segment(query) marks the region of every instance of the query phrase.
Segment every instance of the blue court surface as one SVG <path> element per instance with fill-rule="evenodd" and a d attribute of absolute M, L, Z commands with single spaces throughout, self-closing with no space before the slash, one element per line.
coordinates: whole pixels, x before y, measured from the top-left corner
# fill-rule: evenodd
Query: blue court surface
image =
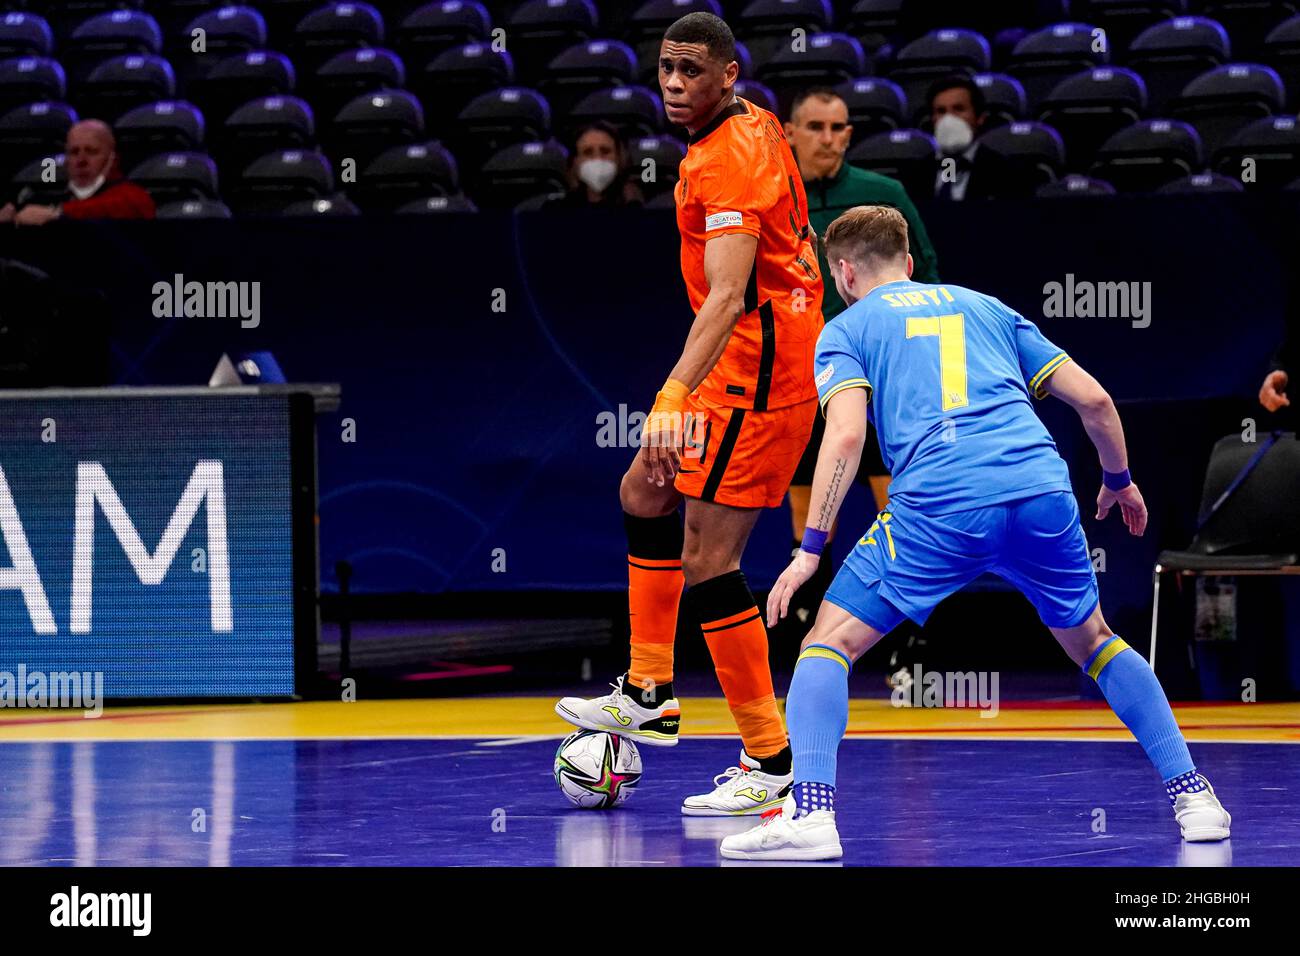
<path fill-rule="evenodd" d="M 757 820 L 682 817 L 678 808 L 682 796 L 711 789 L 711 778 L 735 762 L 739 745 L 735 739 L 686 739 L 673 749 L 641 748 L 646 776 L 627 804 L 608 812 L 570 809 L 550 775 L 557 739 L 438 739 L 393 739 L 4 743 L 0 750 L 0 865 L 230 865 L 715 866 L 719 839 Z M 1136 744 L 1060 740 L 975 741 L 849 739 L 841 746 L 838 818 L 846 865 L 1143 866 L 1293 865 L 1300 857 L 1300 819 L 1294 807 L 1300 788 L 1300 747 L 1272 744 L 1192 744 L 1192 752 L 1233 815 L 1233 840 L 1220 844 L 1183 845 L 1159 781 Z"/>

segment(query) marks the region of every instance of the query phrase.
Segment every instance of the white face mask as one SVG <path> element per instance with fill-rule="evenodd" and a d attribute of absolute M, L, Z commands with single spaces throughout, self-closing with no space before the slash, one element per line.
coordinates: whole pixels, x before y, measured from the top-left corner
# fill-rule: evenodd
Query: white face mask
<path fill-rule="evenodd" d="M 605 159 L 590 159 L 582 162 L 578 169 L 578 176 L 580 180 L 593 190 L 597 192 L 603 192 L 613 181 L 617 173 L 617 166 L 613 161 Z"/>
<path fill-rule="evenodd" d="M 962 152 L 970 145 L 974 138 L 973 130 L 967 122 L 954 114 L 946 113 L 936 122 L 934 131 L 936 140 L 945 154 L 954 154 Z"/>

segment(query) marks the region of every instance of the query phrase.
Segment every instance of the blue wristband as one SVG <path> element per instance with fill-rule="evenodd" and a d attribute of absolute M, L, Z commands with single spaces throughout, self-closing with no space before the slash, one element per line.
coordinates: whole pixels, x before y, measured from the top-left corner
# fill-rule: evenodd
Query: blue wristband
<path fill-rule="evenodd" d="M 1132 482 L 1129 469 L 1118 472 L 1110 472 L 1103 470 L 1103 485 L 1108 489 L 1114 491 L 1119 491 L 1130 485 Z"/>
<path fill-rule="evenodd" d="M 810 528 L 806 528 L 803 537 L 800 549 L 811 554 L 819 556 L 823 553 L 829 532 Z"/>

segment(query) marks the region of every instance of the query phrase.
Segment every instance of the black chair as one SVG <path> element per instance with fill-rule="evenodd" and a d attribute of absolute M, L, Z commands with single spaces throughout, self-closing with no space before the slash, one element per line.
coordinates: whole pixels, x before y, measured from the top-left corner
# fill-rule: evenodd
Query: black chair
<path fill-rule="evenodd" d="M 1188 16 L 1175 18 L 1149 27 L 1134 39 L 1128 50 L 1127 65 L 1142 76 L 1147 85 L 1149 110 L 1156 116 L 1165 115 L 1187 84 L 1197 77 L 1228 62 L 1232 57 L 1229 36 L 1221 24 L 1208 18 Z"/>
<path fill-rule="evenodd" d="M 1072 0 L 1070 7 L 1072 16 L 1085 22 L 1093 24 L 1105 30 L 1110 50 L 1117 51 L 1128 49 L 1134 38 L 1151 25 L 1174 18 L 1187 12 L 1186 0 Z"/>
<path fill-rule="evenodd" d="M 26 4 L 27 8 L 43 16 L 49 23 L 56 38 L 65 39 L 71 36 L 78 26 L 99 15 L 119 10 L 140 11 L 144 8 L 144 0 L 29 0 Z"/>
<path fill-rule="evenodd" d="M 78 104 L 87 115 L 103 119 L 111 124 L 127 111 L 139 105 L 174 98 L 176 93 L 175 77 L 170 63 L 162 57 L 150 54 L 142 55 L 131 54 L 112 58 L 97 65 L 73 93 Z"/>
<path fill-rule="evenodd" d="M 1272 29 L 1286 19 L 1300 12 L 1295 0 L 1204 0 L 1202 13 L 1223 24 L 1232 38 L 1235 58 L 1239 61 L 1251 61 L 1262 55 L 1264 40 Z"/>
<path fill-rule="evenodd" d="M 476 169 L 493 153 L 511 144 L 547 139 L 551 132 L 551 111 L 546 99 L 535 90 L 511 86 L 483 93 L 468 104 L 450 128 L 446 139 L 467 168 Z"/>
<path fill-rule="evenodd" d="M 1300 124 L 1294 116 L 1280 115 L 1256 120 L 1237 131 L 1225 146 L 1214 155 L 1214 167 L 1221 175 L 1238 177 L 1250 189 L 1279 189 L 1300 175 Z M 1252 176 L 1243 179 L 1243 171 L 1248 168 L 1252 169 Z"/>
<path fill-rule="evenodd" d="M 504 25 L 518 76 L 525 82 L 538 80 L 544 73 L 546 65 L 563 51 L 575 43 L 595 39 L 599 36 L 597 10 L 589 0 L 526 0 L 505 20 Z"/>
<path fill-rule="evenodd" d="M 646 87 L 637 85 L 616 87 L 596 91 L 586 96 L 573 107 L 563 128 L 567 132 L 574 131 L 584 123 L 601 120 L 611 123 L 626 136 L 651 136 L 663 131 L 665 123 L 664 107 L 658 94 Z"/>
<path fill-rule="evenodd" d="M 910 196 L 917 199 L 934 195 L 938 159 L 938 147 L 933 137 L 919 130 L 908 128 L 872 135 L 847 151 L 846 160 L 852 165 L 888 176 L 901 182 Z"/>
<path fill-rule="evenodd" d="M 139 106 L 123 114 L 114 125 L 117 148 L 124 167 L 129 168 L 158 153 L 194 151 L 202 149 L 205 143 L 205 124 L 203 115 L 194 105 L 184 101 L 166 100 Z"/>
<path fill-rule="evenodd" d="M 1286 92 L 1288 108 L 1293 112 L 1300 110 L 1300 14 L 1281 23 L 1268 34 L 1265 41 L 1262 61 L 1276 70 L 1283 81 Z"/>
<path fill-rule="evenodd" d="M 216 123 L 223 121 L 236 109 L 246 103 L 261 98 L 293 94 L 296 87 L 296 72 L 290 60 L 281 53 L 265 50 L 227 56 L 217 61 L 205 75 L 191 83 L 187 91 L 189 98 L 203 109 L 204 113 Z"/>
<path fill-rule="evenodd" d="M 900 128 L 908 122 L 908 109 L 905 95 L 900 86 L 885 78 L 865 77 L 847 81 L 835 87 L 836 91 L 846 104 L 850 123 L 853 127 L 850 145 L 854 145 L 871 135 Z"/>
<path fill-rule="evenodd" d="M 647 0 L 636 7 L 629 19 L 627 30 L 629 39 L 635 44 L 653 40 L 657 46 L 666 28 L 681 17 L 693 12 L 706 12 L 721 17 L 725 14 L 717 0 Z"/>
<path fill-rule="evenodd" d="M 1088 174 L 1109 181 L 1121 192 L 1150 192 L 1170 181 L 1188 176 L 1204 168 L 1204 149 L 1197 131 L 1188 124 L 1176 120 L 1157 119 L 1141 121 L 1116 133 L 1100 148 Z"/>
<path fill-rule="evenodd" d="M 734 86 L 735 94 L 775 114 L 779 111 L 778 101 L 774 92 L 764 84 L 755 80 L 738 80 Z"/>
<path fill-rule="evenodd" d="M 860 39 L 865 49 L 872 51 L 877 50 L 899 34 L 905 0 L 856 0 L 844 18 L 843 29 Z"/>
<path fill-rule="evenodd" d="M 0 116 L 0 181 L 6 180 L 32 160 L 62 154 L 68 129 L 79 119 L 77 112 L 67 103 L 47 101 L 22 105 Z"/>
<path fill-rule="evenodd" d="M 1153 604 L 1149 664 L 1155 669 L 1162 575 L 1173 572 L 1181 581 L 1199 576 L 1264 576 L 1300 574 L 1300 496 L 1294 492 L 1300 479 L 1300 443 L 1291 431 L 1258 436 L 1257 442 L 1244 442 L 1240 433 L 1227 436 L 1215 443 L 1205 475 L 1197 530 L 1187 550 L 1160 552 L 1153 572 Z"/>
<path fill-rule="evenodd" d="M 1115 187 L 1106 181 L 1078 174 L 1069 174 L 1059 180 L 1045 183 L 1037 187 L 1033 198 L 1054 199 L 1105 196 L 1112 196 L 1116 194 Z"/>
<path fill-rule="evenodd" d="M 256 99 L 236 109 L 215 132 L 216 155 L 222 165 L 231 169 L 242 169 L 256 158 L 278 149 L 307 149 L 316 143 L 316 128 L 314 114 L 307 102 L 295 96 L 272 96 Z"/>
<path fill-rule="evenodd" d="M 54 48 L 54 36 L 49 24 L 43 17 L 33 13 L 22 11 L 9 11 L 0 16 L 0 57 L 50 56 Z"/>
<path fill-rule="evenodd" d="M 334 191 L 334 176 L 329 160 L 320 152 L 313 150 L 275 150 L 251 163 L 239 176 L 230 192 L 231 205 L 239 215 L 272 215 L 280 213 L 287 205 L 304 200 L 328 198 Z"/>
<path fill-rule="evenodd" d="M 210 219 L 230 219 L 233 215 L 229 207 L 218 199 L 188 199 L 168 203 L 158 207 L 155 214 L 157 219 L 178 219 L 187 220 Z"/>
<path fill-rule="evenodd" d="M 780 115 L 787 115 L 789 104 L 800 90 L 813 86 L 834 86 L 851 80 L 867 72 L 867 59 L 859 40 L 844 33 L 819 33 L 807 36 L 803 48 L 796 50 L 789 43 L 779 47 L 771 57 L 757 68 L 757 78 L 774 90 L 782 107 Z"/>
<path fill-rule="evenodd" d="M 629 144 L 628 149 L 630 169 L 638 178 L 638 183 L 647 201 L 665 193 L 671 194 L 679 178 L 680 161 L 685 157 L 686 147 L 676 138 L 661 136 L 635 138 Z"/>
<path fill-rule="evenodd" d="M 744 42 L 758 63 L 769 61 L 778 50 L 789 47 L 794 29 L 802 29 L 807 37 L 832 30 L 834 13 L 828 0 L 752 0 L 742 5 L 739 15 L 732 17 L 737 37 Z"/>
<path fill-rule="evenodd" d="M 1159 194 L 1174 195 L 1198 195 L 1210 193 L 1244 193 L 1244 186 L 1240 180 L 1210 172 L 1202 172 L 1170 181 L 1161 186 L 1155 191 Z"/>
<path fill-rule="evenodd" d="M 482 167 L 477 198 L 495 208 L 512 208 L 528 198 L 549 193 L 563 193 L 567 188 L 568 155 L 564 147 L 553 141 L 513 144 L 490 157 Z"/>
<path fill-rule="evenodd" d="M 587 41 L 567 48 L 550 62 L 539 85 L 542 93 L 546 96 L 557 116 L 564 116 L 582 98 L 592 92 L 609 86 L 630 85 L 636 82 L 637 66 L 635 54 L 627 44 L 616 40 L 599 39 Z"/>
<path fill-rule="evenodd" d="M 462 195 L 456 196 L 438 196 L 415 200 L 400 207 L 394 212 L 398 215 L 419 215 L 438 214 L 450 212 L 477 212 L 478 208 L 469 198 Z"/>
<path fill-rule="evenodd" d="M 129 55 L 157 55 L 162 52 L 163 38 L 161 28 L 151 15 L 137 10 L 122 9 L 103 12 L 91 17 L 77 26 L 66 40 L 58 46 L 59 57 L 70 75 L 74 86 L 90 74 L 97 65 L 109 59 Z"/>
<path fill-rule="evenodd" d="M 278 215 L 288 217 L 318 218 L 323 217 L 353 217 L 361 215 L 361 210 L 342 193 L 328 196 L 308 199 L 300 199 L 289 203 L 279 210 Z"/>
<path fill-rule="evenodd" d="M 61 101 L 66 98 L 67 92 L 66 76 L 62 67 L 56 60 L 41 56 L 25 56 L 0 59 L 0 114 L 28 103 L 50 100 Z"/>
<path fill-rule="evenodd" d="M 1129 69 L 1109 67 L 1096 67 L 1061 81 L 1043 100 L 1039 119 L 1059 132 L 1066 145 L 1068 167 L 1073 171 L 1088 169 L 1097 148 L 1119 130 L 1137 122 L 1146 108 L 1146 91 L 1141 78 Z"/>
<path fill-rule="evenodd" d="M 187 200 L 213 200 L 219 197 L 219 182 L 217 166 L 208 155 L 194 150 L 157 154 L 130 169 L 129 179 L 149 192 L 158 205 Z"/>
<path fill-rule="evenodd" d="M 1269 67 L 1255 64 L 1237 63 L 1219 67 L 1191 81 L 1183 91 L 1172 112 L 1174 117 L 1195 126 L 1210 156 L 1226 144 L 1233 134 L 1252 120 L 1281 111 L 1285 96 L 1283 85 L 1277 73 Z"/>
<path fill-rule="evenodd" d="M 19 205 L 35 204 L 48 205 L 57 205 L 67 197 L 67 178 L 65 156 L 61 153 L 54 157 L 43 157 L 33 160 L 17 172 L 10 180 L 2 202 L 13 201 Z M 50 182 L 49 169 L 49 159 L 54 159 L 54 179 Z"/>
<path fill-rule="evenodd" d="M 340 161 L 345 158 L 355 159 L 360 170 L 387 149 L 424 141 L 425 126 L 423 112 L 418 100 L 407 91 L 390 89 L 361 94 L 338 111 L 327 129 L 326 147 L 330 156 Z"/>
<path fill-rule="evenodd" d="M 1041 185 L 1057 181 L 1064 171 L 1066 156 L 1064 143 L 1057 131 L 1042 122 L 1017 122 L 991 130 L 978 138 L 979 148 L 976 153 L 973 177 L 979 181 L 981 194 L 997 198 L 1030 198 Z"/>
<path fill-rule="evenodd" d="M 456 160 L 448 150 L 438 142 L 426 142 L 393 147 L 385 151 L 365 167 L 353 188 L 347 190 L 365 210 L 390 211 L 418 199 L 456 194 L 460 185 Z"/>
<path fill-rule="evenodd" d="M 169 51 L 177 68 L 183 89 L 188 90 L 190 85 L 202 77 L 218 62 L 226 56 L 263 49 L 267 46 L 268 31 L 265 19 L 254 7 L 239 5 L 224 5 L 215 9 L 204 11 L 187 23 L 172 40 Z M 201 54 L 193 50 L 196 34 L 203 37 L 203 48 Z"/>
<path fill-rule="evenodd" d="M 459 3 L 448 3 L 443 0 L 437 0 L 422 6 L 403 17 L 391 32 L 393 49 L 415 70 L 421 69 L 440 53 L 472 43 L 487 41 L 492 25 L 491 17 L 484 5 L 474 0 L 465 0 Z"/>
<path fill-rule="evenodd" d="M 495 51 L 489 43 L 474 42 L 443 51 L 419 69 L 414 61 L 408 60 L 410 89 L 421 99 L 429 125 L 436 129 L 444 129 L 478 95 L 500 87 L 512 85 L 515 79 L 513 59 L 507 51 Z"/>
<path fill-rule="evenodd" d="M 924 100 L 929 87 L 938 78 L 956 73 L 972 74 L 988 72 L 991 68 L 991 49 L 985 37 L 971 30 L 959 29 L 938 29 L 930 32 L 904 46 L 898 53 L 888 74 L 890 79 L 902 88 L 907 98 L 912 119 L 916 120 L 929 113 L 929 103 Z"/>
<path fill-rule="evenodd" d="M 362 94 L 383 89 L 402 89 L 405 85 L 405 70 L 401 59 L 391 50 L 380 48 L 357 48 L 343 51 L 335 55 L 317 70 L 305 92 L 310 101 L 324 115 L 333 115 L 346 104 Z"/>
<path fill-rule="evenodd" d="M 306 74 L 310 74 L 339 52 L 364 47 L 380 47 L 384 44 L 385 28 L 383 17 L 376 8 L 367 3 L 350 0 L 346 2 L 327 3 L 304 16 L 294 28 L 289 47 L 295 62 Z"/>
<path fill-rule="evenodd" d="M 1031 114 L 1037 110 L 1044 97 L 1062 80 L 1072 75 L 1096 66 L 1102 66 L 1110 63 L 1110 48 L 1098 34 L 1099 28 L 1090 24 L 1070 22 L 1056 24 L 1031 33 L 1016 44 L 1006 71 L 1021 81 L 1025 89 Z"/>
<path fill-rule="evenodd" d="M 987 116 L 985 128 L 989 129 L 1025 119 L 1028 107 L 1026 94 L 1023 85 L 1016 79 L 1006 74 L 996 73 L 981 73 L 975 75 L 973 79 L 985 97 Z"/>

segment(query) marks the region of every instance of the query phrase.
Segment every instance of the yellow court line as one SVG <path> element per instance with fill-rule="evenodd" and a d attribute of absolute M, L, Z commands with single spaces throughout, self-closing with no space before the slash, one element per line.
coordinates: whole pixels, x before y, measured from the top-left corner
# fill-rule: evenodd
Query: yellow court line
<path fill-rule="evenodd" d="M 554 698 L 547 697 L 469 698 L 342 702 L 330 701 L 265 704 L 191 705 L 109 708 L 97 719 L 84 719 L 77 711 L 0 709 L 0 741 L 282 739 L 480 737 L 560 736 L 573 729 L 554 714 Z M 970 708 L 899 708 L 884 700 L 852 700 L 848 736 L 859 739 L 1046 739 L 1129 740 L 1128 730 L 1105 706 L 1006 706 L 989 718 Z M 1189 741 L 1300 743 L 1300 703 L 1175 705 L 1175 713 Z M 715 697 L 682 700 L 684 736 L 735 735 L 735 727 L 724 700 Z"/>

